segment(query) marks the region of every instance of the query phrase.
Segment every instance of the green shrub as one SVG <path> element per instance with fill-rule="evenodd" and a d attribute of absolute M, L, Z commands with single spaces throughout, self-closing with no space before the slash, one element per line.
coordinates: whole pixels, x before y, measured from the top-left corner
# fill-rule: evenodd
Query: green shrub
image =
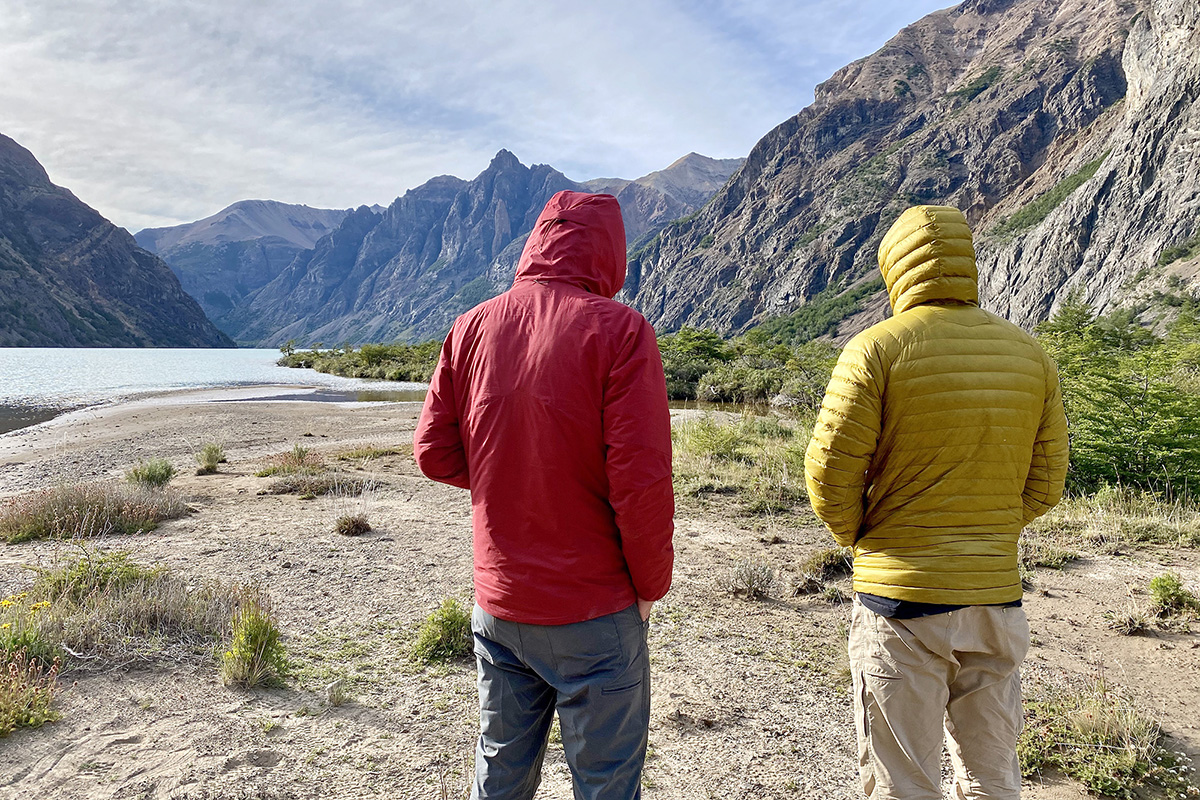
<path fill-rule="evenodd" d="M 995 83 L 1003 71 L 999 65 L 990 67 L 963 87 L 950 93 L 951 96 L 961 97 L 969 102 Z"/>
<path fill-rule="evenodd" d="M 289 665 L 274 615 L 265 597 L 255 589 L 243 592 L 240 605 L 230 623 L 231 639 L 221 658 L 221 676 L 224 684 L 252 688 L 259 686 L 281 684 L 289 671 Z"/>
<path fill-rule="evenodd" d="M 1200 342 L 1194 311 L 1184 309 L 1164 340 L 1141 328 L 1129 313 L 1117 313 L 1097 318 L 1077 296 L 1067 299 L 1053 318 L 1037 327 L 1040 340 L 1058 364 L 1066 410 L 1072 431 L 1068 490 L 1081 495 L 1100 491 L 1104 485 L 1151 493 L 1160 498 L 1195 496 L 1200 492 L 1200 395 L 1191 379 L 1190 353 Z"/>
<path fill-rule="evenodd" d="M 1178 245 L 1164 249 L 1159 256 L 1158 262 L 1160 266 L 1167 266 L 1176 261 L 1185 259 L 1189 259 L 1200 253 L 1200 235 L 1196 235 Z"/>
<path fill-rule="evenodd" d="M 125 472 L 125 477 L 129 482 L 140 486 L 158 488 L 166 485 L 175 475 L 175 468 L 169 461 L 163 458 L 153 458 L 148 461 L 139 463 Z"/>
<path fill-rule="evenodd" d="M 56 662 L 47 667 L 37 660 L 28 658 L 24 650 L 13 653 L 0 652 L 0 738 L 5 737 L 20 727 L 37 728 L 47 722 L 57 720 L 59 715 L 52 707 L 53 699 L 57 689 L 57 677 L 60 665 Z"/>
<path fill-rule="evenodd" d="M 227 461 L 224 449 L 221 445 L 214 443 L 205 443 L 196 455 L 196 459 L 198 464 L 197 474 L 212 474 L 218 472 L 218 465 Z"/>
<path fill-rule="evenodd" d="M 1168 572 L 1153 578 L 1149 583 L 1153 611 L 1158 617 L 1163 618 L 1176 616 L 1190 612 L 1200 612 L 1200 600 L 1190 591 L 1183 586 L 1180 576 L 1175 573 Z"/>
<path fill-rule="evenodd" d="M 429 382 L 441 350 L 441 341 L 434 340 L 418 344 L 365 344 L 357 351 L 351 346 L 320 351 L 319 344 L 305 351 L 283 350 L 283 357 L 277 362 L 281 366 L 312 369 L 321 372 L 349 377 L 386 379 L 396 381 Z M 462 287 L 454 302 L 464 308 L 490 296 L 493 292 L 489 282 L 484 279 L 478 279 Z"/>
<path fill-rule="evenodd" d="M 31 597 L 29 592 L 21 592 L 0 600 L 0 663 L 6 663 L 22 652 L 28 661 L 36 661 L 47 669 L 61 657 L 61 651 L 57 643 L 49 637 L 40 624 L 50 603 Z"/>
<path fill-rule="evenodd" d="M 454 598 L 446 598 L 438 609 L 431 613 L 420 627 L 411 653 L 413 660 L 425 664 L 440 660 L 447 660 L 466 656 L 472 652 L 473 644 L 471 628 L 471 610 Z"/>
<path fill-rule="evenodd" d="M 98 537 L 114 534 L 134 534 L 152 531 L 160 521 L 177 518 L 187 513 L 187 506 L 181 497 L 169 491 L 148 489 L 140 486 L 124 486 L 95 483 L 74 483 L 21 495 L 9 500 L 0 511 L 0 537 L 11 544 L 46 538 L 67 538 Z"/>

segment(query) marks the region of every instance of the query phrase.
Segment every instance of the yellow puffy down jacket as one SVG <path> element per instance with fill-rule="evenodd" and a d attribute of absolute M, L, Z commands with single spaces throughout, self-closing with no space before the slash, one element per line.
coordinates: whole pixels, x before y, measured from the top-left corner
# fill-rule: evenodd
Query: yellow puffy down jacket
<path fill-rule="evenodd" d="M 977 274 L 971 232 L 961 212 L 949 207 L 920 206 L 905 211 L 879 246 L 879 261 L 895 316 L 857 335 L 845 346 L 827 390 L 806 456 L 806 480 L 812 507 L 840 544 L 854 547 L 854 590 L 896 599 L 939 604 L 992 604 L 1014 601 L 1022 595 L 1017 563 L 1017 539 L 1022 527 L 1060 500 L 1068 461 L 1067 428 L 1055 365 L 1037 342 L 1020 328 L 978 307 Z"/>

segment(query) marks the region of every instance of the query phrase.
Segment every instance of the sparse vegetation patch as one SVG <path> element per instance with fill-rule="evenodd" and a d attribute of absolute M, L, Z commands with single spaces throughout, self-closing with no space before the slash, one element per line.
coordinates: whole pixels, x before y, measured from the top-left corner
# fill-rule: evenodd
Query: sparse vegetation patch
<path fill-rule="evenodd" d="M 170 491 L 149 489 L 134 485 L 127 486 L 99 483 L 72 483 L 11 498 L 0 510 L 0 538 L 11 544 L 46 538 L 75 538 L 142 533 L 153 530 L 160 521 L 177 518 L 187 513 L 187 506 L 180 496 Z"/>
<path fill-rule="evenodd" d="M 197 474 L 203 475 L 217 473 L 219 464 L 226 463 L 227 459 L 224 449 L 221 445 L 209 442 L 203 445 L 201 449 L 196 454 L 196 458 L 198 465 Z"/>
<path fill-rule="evenodd" d="M 1055 186 L 1015 213 L 1001 222 L 991 230 L 992 235 L 1004 236 L 1014 234 L 1034 226 L 1042 221 L 1070 195 L 1084 183 L 1093 177 L 1108 155 L 1107 151 L 1104 155 L 1085 165 L 1077 172 L 1059 181 Z"/>
<path fill-rule="evenodd" d="M 1185 756 L 1168 748 L 1165 738 L 1157 723 L 1140 711 L 1135 704 L 1102 681 L 1095 681 L 1081 688 L 1040 689 L 1025 702 L 1025 727 L 1018 740 L 1018 752 L 1023 776 L 1034 775 L 1046 768 L 1055 769 L 1081 783 L 1092 793 L 1121 800 L 1131 800 L 1150 787 L 1167 792 L 1166 796 L 1184 798 L 1200 796 Z"/>

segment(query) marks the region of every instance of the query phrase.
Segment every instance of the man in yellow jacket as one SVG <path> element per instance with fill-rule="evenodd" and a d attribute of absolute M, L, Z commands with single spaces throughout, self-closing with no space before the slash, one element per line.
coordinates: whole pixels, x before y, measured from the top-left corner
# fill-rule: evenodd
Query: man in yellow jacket
<path fill-rule="evenodd" d="M 1015 746 L 1022 719 L 1018 668 L 1029 647 L 1029 629 L 1022 605 L 1016 542 L 1022 527 L 1060 501 L 1067 467 L 1067 428 L 1055 364 L 1030 334 L 978 307 L 977 272 L 970 228 L 958 209 L 920 205 L 903 213 L 882 241 L 878 257 L 895 315 L 856 336 L 845 347 L 829 385 L 806 457 L 806 480 L 813 509 L 840 544 L 853 547 L 855 600 L 849 642 L 863 790 L 873 800 L 940 800 L 940 759 L 946 731 L 960 798 L 1020 798 L 1020 775 Z"/>

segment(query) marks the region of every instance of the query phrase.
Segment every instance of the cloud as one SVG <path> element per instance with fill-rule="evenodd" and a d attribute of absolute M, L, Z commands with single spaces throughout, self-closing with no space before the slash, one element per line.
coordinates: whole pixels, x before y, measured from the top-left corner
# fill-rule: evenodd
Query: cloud
<path fill-rule="evenodd" d="M 643 175 L 692 150 L 722 157 L 745 155 L 758 138 L 809 102 L 813 85 L 853 58 L 867 54 L 914 17 L 939 5 L 905 4 L 910 20 L 881 0 L 829 3 L 752 0 L 618 0 L 550 6 L 499 0 L 485 4 L 454 0 L 412 0 L 402 3 L 210 0 L 195 4 L 142 0 L 0 0 L 0 74 L 4 132 L 31 149 L 55 179 L 113 220 L 132 229 L 199 219 L 239 199 L 264 197 L 331 208 L 384 202 L 439 173 L 471 178 L 504 146 L 527 163 L 549 163 L 575 178 Z"/>

